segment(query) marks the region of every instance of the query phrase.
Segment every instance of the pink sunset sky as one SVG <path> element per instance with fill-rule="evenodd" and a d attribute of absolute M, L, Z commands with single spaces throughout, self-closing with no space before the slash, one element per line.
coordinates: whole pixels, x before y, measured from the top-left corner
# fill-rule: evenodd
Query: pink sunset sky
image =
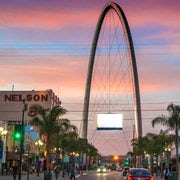
<path fill-rule="evenodd" d="M 59 96 L 62 101 L 62 105 L 69 111 L 70 118 L 74 111 L 78 111 L 81 113 L 73 115 L 71 120 L 80 128 L 80 125 L 88 64 L 91 45 L 96 25 L 100 12 L 107 1 L 103 0 L 90 0 L 92 1 L 82 0 L 71 1 L 63 0 L 30 0 L 14 0 L 10 1 L 0 1 L 0 72 L 1 76 L 0 83 L 0 90 L 12 90 L 12 86 L 16 90 L 42 90 L 51 89 Z M 175 0 L 171 1 L 167 0 L 142 0 L 120 0 L 114 2 L 118 3 L 124 11 L 129 24 L 135 49 L 141 96 L 142 110 L 152 109 L 156 112 L 150 112 L 142 111 L 142 116 L 148 118 L 153 118 L 163 113 L 166 113 L 166 107 L 172 102 L 180 105 L 180 13 L 179 9 L 180 5 L 180 0 Z M 148 121 L 144 126 L 143 132 L 154 131 Z M 162 110 L 162 112 L 156 110 Z"/>

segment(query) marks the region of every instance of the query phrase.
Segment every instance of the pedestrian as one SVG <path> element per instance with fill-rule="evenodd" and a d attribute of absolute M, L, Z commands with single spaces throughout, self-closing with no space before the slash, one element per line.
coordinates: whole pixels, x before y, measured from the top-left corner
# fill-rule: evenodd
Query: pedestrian
<path fill-rule="evenodd" d="M 76 179 L 75 176 L 75 167 L 73 163 L 70 169 L 70 178 L 71 180 L 74 179 L 75 180 Z"/>
<path fill-rule="evenodd" d="M 80 174 L 83 174 L 83 167 L 81 163 L 79 168 L 80 170 Z"/>
<path fill-rule="evenodd" d="M 163 172 L 165 180 L 168 180 L 169 174 L 170 174 L 168 166 L 166 166 Z"/>
<path fill-rule="evenodd" d="M 127 173 L 127 169 L 124 169 L 122 174 L 124 178 L 125 176 L 126 178 Z"/>
<path fill-rule="evenodd" d="M 46 171 L 47 169 L 46 165 L 47 163 L 46 157 L 43 161 L 43 170 Z"/>
<path fill-rule="evenodd" d="M 41 161 L 38 159 L 36 162 L 37 175 L 38 177 L 40 172 Z"/>
<path fill-rule="evenodd" d="M 60 168 L 57 164 L 54 169 L 55 176 L 56 180 L 57 180 L 60 172 Z"/>
<path fill-rule="evenodd" d="M 12 167 L 13 179 L 14 180 L 16 180 L 18 169 L 18 167 L 16 163 L 14 163 Z"/>

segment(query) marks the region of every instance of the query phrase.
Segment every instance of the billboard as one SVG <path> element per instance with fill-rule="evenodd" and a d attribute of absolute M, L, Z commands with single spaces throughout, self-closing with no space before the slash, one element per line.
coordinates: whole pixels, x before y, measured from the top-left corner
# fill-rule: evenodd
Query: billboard
<path fill-rule="evenodd" d="M 97 130 L 122 130 L 123 128 L 123 114 L 115 114 L 111 113 L 108 113 L 104 114 L 97 114 Z"/>

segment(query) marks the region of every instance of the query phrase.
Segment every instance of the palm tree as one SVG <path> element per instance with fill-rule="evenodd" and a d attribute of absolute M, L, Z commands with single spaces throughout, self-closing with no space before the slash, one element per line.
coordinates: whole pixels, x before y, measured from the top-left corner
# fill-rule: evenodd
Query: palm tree
<path fill-rule="evenodd" d="M 95 160 L 98 154 L 99 154 L 97 148 L 95 148 L 95 146 L 91 144 L 88 143 L 87 146 L 87 156 L 89 156 L 89 168 L 87 169 L 91 168 L 91 166 L 92 164 L 91 165 L 92 160 Z"/>
<path fill-rule="evenodd" d="M 160 124 L 167 127 L 167 131 L 172 131 L 170 130 L 174 131 L 175 135 L 176 139 L 175 137 L 176 154 L 176 164 L 177 178 L 178 180 L 178 164 L 179 160 L 178 155 L 178 130 L 180 127 L 180 106 L 178 105 L 170 104 L 169 106 L 168 104 L 167 110 L 170 115 L 167 117 L 163 115 L 162 115 L 152 120 L 152 124 L 153 128 L 156 124 Z"/>
<path fill-rule="evenodd" d="M 63 124 L 61 127 L 61 131 L 60 131 L 56 134 L 55 135 L 53 145 L 56 147 L 60 147 L 62 150 L 62 157 L 64 157 L 65 153 L 65 151 L 69 153 L 76 150 L 76 142 L 79 137 L 78 133 L 77 132 L 77 127 L 73 125 L 72 126 L 68 120 L 68 122 L 65 127 Z M 65 175 L 65 166 L 64 161 L 62 161 L 63 165 L 62 163 L 63 170 L 62 177 L 66 176 Z"/>
<path fill-rule="evenodd" d="M 66 123 L 69 124 L 66 128 L 62 127 L 60 131 L 58 132 L 60 133 L 55 134 L 54 137 L 54 141 L 52 143 L 54 147 L 63 149 L 68 152 L 74 151 L 73 150 L 75 147 L 75 143 L 79 137 L 78 133 L 77 132 L 77 127 L 73 125 L 70 124 L 70 123 Z M 73 145 L 73 149 L 72 147 Z"/>
<path fill-rule="evenodd" d="M 30 122 L 29 121 L 30 125 L 36 126 L 37 130 L 38 128 L 39 136 L 41 137 L 44 135 L 46 137 L 45 144 L 46 142 L 46 147 L 47 157 L 52 147 L 52 143 L 55 136 L 58 133 L 62 130 L 67 129 L 67 128 L 69 125 L 69 120 L 60 118 L 60 116 L 65 115 L 67 111 L 67 110 L 60 106 L 56 106 L 51 109 L 52 110 L 47 110 L 43 107 L 41 105 L 35 104 L 30 107 L 36 110 L 36 112 L 34 116 Z"/>
<path fill-rule="evenodd" d="M 136 166 L 141 166 L 142 164 L 142 158 L 144 155 L 144 153 L 147 149 L 147 145 L 149 141 L 150 140 L 146 137 L 138 137 L 140 138 L 133 139 L 131 140 L 133 147 L 133 153 L 135 157 L 134 156 L 135 160 L 136 161 L 138 160 L 136 159 L 139 159 L 139 162 L 136 162 L 136 164 Z M 137 158 L 138 156 L 139 158 Z"/>
<path fill-rule="evenodd" d="M 146 136 L 149 140 L 148 145 L 147 143 L 147 148 L 146 152 L 153 158 L 154 156 L 156 160 L 156 170 L 158 167 L 158 157 L 162 155 L 166 147 L 167 147 L 172 144 L 172 140 L 171 135 L 167 135 L 167 132 L 161 130 L 159 134 L 149 133 L 146 134 Z M 153 163 L 151 160 L 151 168 L 153 172 Z"/>

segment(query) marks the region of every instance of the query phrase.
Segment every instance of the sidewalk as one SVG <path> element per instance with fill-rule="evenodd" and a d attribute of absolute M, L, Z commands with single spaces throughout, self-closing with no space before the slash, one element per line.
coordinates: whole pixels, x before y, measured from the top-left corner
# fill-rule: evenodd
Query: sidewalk
<path fill-rule="evenodd" d="M 164 178 L 162 178 L 159 176 L 154 176 L 154 180 L 164 180 Z"/>
<path fill-rule="evenodd" d="M 26 174 L 21 175 L 21 180 L 44 180 L 44 174 L 42 171 L 38 177 L 36 173 L 31 174 L 30 173 L 28 178 L 28 175 Z M 7 175 L 1 176 L 0 174 L 0 180 L 11 180 L 11 179 L 13 180 L 13 176 L 11 175 Z M 58 179 L 61 180 L 68 180 L 70 179 L 69 176 L 65 175 L 66 176 L 62 177 L 62 171 L 59 175 Z M 56 180 L 54 173 L 52 173 L 52 180 Z M 82 175 L 79 174 L 76 174 L 76 178 L 77 178 Z M 18 174 L 16 178 L 18 180 Z M 84 176 L 86 173 L 83 173 Z"/>
<path fill-rule="evenodd" d="M 177 179 L 176 174 L 172 173 L 170 173 L 169 178 L 169 180 L 176 180 Z M 154 176 L 154 180 L 164 180 L 164 177 L 154 175 L 153 178 Z M 178 180 L 179 180 L 179 179 L 178 178 Z"/>

